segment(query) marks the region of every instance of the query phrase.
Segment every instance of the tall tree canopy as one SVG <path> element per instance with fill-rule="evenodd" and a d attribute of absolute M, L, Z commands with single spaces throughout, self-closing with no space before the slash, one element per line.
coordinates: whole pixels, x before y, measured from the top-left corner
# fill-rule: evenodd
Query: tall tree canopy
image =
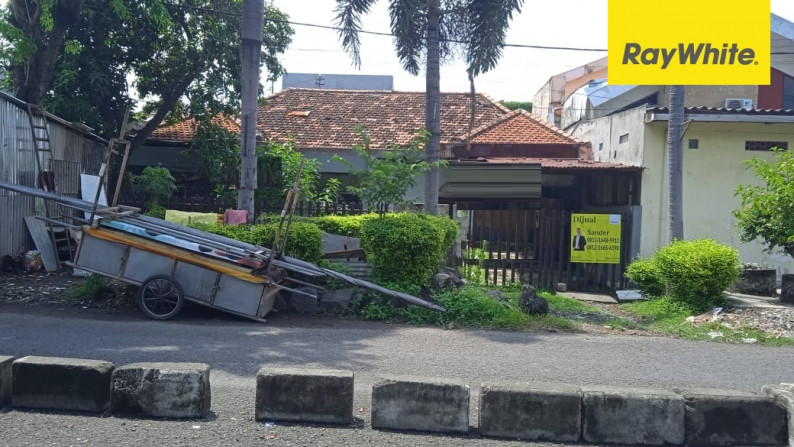
<path fill-rule="evenodd" d="M 136 133 L 132 148 L 138 147 L 169 115 L 177 119 L 188 113 L 199 117 L 212 116 L 221 112 L 236 115 L 240 99 L 240 26 L 243 0 L 10 0 L 0 20 L 0 63 L 7 73 L 6 84 L 19 98 L 32 103 L 44 104 L 47 109 L 68 120 L 84 122 L 105 137 L 116 136 L 123 119 L 124 111 L 130 106 L 142 109 L 140 117 L 149 121 Z M 286 22 L 287 16 L 274 7 L 266 8 L 261 59 L 273 80 L 284 72 L 277 58 L 291 42 L 293 31 Z"/>
<path fill-rule="evenodd" d="M 417 76 L 423 57 L 426 63 L 426 127 L 430 135 L 425 151 L 427 162 L 434 163 L 439 159 L 440 145 L 440 63 L 457 49 L 461 50 L 468 66 L 467 71 L 472 78 L 493 69 L 497 64 L 504 46 L 507 29 L 514 13 L 520 11 L 524 0 L 389 0 L 389 11 L 397 55 L 406 71 Z M 343 45 L 352 55 L 355 65 L 360 66 L 360 46 L 361 16 L 369 12 L 376 0 L 337 0 L 336 20 L 341 29 L 339 33 Z M 425 187 L 425 205 L 428 212 L 435 214 L 438 202 L 438 167 L 434 167 L 427 175 Z"/>

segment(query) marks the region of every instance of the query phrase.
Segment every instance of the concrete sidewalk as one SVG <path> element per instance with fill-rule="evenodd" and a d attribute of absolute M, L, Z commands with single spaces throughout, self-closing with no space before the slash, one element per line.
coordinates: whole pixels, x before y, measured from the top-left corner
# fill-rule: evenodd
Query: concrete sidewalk
<path fill-rule="evenodd" d="M 609 295 L 605 294 L 592 293 L 580 292 L 557 292 L 558 295 L 565 297 L 587 302 L 593 302 L 613 304 L 617 304 L 619 302 L 617 300 Z"/>

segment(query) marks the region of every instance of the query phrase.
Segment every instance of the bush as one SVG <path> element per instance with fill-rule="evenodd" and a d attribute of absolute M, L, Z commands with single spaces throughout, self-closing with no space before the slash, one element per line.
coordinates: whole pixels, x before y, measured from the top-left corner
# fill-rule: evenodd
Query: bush
<path fill-rule="evenodd" d="M 76 300 L 82 300 L 86 299 L 93 300 L 106 300 L 115 296 L 115 292 L 111 286 L 109 280 L 99 275 L 93 274 L 87 277 L 81 282 L 71 285 L 66 291 L 67 296 L 71 299 Z"/>
<path fill-rule="evenodd" d="M 145 215 L 165 220 L 166 209 L 162 206 L 154 202 L 149 202 L 146 207 Z"/>
<path fill-rule="evenodd" d="M 654 258 L 638 258 L 629 265 L 626 271 L 625 276 L 635 283 L 644 297 L 649 298 L 656 298 L 665 295 L 665 283 L 662 277 L 657 263 Z"/>
<path fill-rule="evenodd" d="M 432 276 L 435 272 L 447 251 L 454 241 L 457 234 L 457 225 L 445 216 L 435 216 L 406 213 L 396 213 L 376 218 L 364 219 L 361 226 L 362 245 L 373 268 L 373 278 L 378 281 L 406 285 L 428 285 Z"/>
<path fill-rule="evenodd" d="M 308 262 L 317 263 L 323 258 L 323 245 L 322 232 L 314 223 L 292 221 L 290 232 L 285 249 L 285 254 Z M 231 226 L 219 225 L 191 224 L 192 227 L 250 244 L 268 247 L 272 247 L 279 223 L 270 223 L 268 224 Z"/>
<path fill-rule="evenodd" d="M 364 214 L 362 215 L 357 215 L 341 216 L 331 215 L 314 218 L 312 221 L 322 230 L 330 234 L 340 235 L 352 237 L 361 237 L 361 226 L 364 221 L 378 216 L 375 214 Z"/>
<path fill-rule="evenodd" d="M 721 300 L 723 291 L 738 278 L 740 270 L 740 261 L 738 252 L 735 248 L 722 244 L 710 239 L 699 239 L 691 241 L 676 241 L 660 249 L 653 257 L 671 299 L 683 302 L 701 309 L 705 308 Z"/>

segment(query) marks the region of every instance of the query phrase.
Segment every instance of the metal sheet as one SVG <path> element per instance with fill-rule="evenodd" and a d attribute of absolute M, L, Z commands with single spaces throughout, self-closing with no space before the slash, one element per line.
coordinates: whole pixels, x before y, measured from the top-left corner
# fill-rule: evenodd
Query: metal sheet
<path fill-rule="evenodd" d="M 186 296 L 199 301 L 207 303 L 211 302 L 215 286 L 219 273 L 206 268 L 196 266 L 188 263 L 181 262 L 177 264 L 174 274 L 175 279 L 180 283 Z"/>
<path fill-rule="evenodd" d="M 123 256 L 126 249 L 126 245 L 99 239 L 88 234 L 84 233 L 79 258 L 76 262 L 78 266 L 83 266 L 115 277 L 119 276 L 121 269 Z"/>
<path fill-rule="evenodd" d="M 169 274 L 172 261 L 170 258 L 154 253 L 148 252 L 133 248 L 131 248 L 123 274 L 124 277 L 135 281 L 141 282 L 153 275 L 160 274 Z"/>
<path fill-rule="evenodd" d="M 257 283 L 248 282 L 226 275 L 222 275 L 219 284 L 219 288 L 215 300 L 214 305 L 221 308 L 238 312 L 247 315 L 256 316 L 260 301 L 265 285 Z"/>
<path fill-rule="evenodd" d="M 34 216 L 28 216 L 24 218 L 27 227 L 40 255 L 46 271 L 51 272 L 59 270 L 59 264 L 56 250 L 51 237 L 44 222 L 38 219 Z"/>

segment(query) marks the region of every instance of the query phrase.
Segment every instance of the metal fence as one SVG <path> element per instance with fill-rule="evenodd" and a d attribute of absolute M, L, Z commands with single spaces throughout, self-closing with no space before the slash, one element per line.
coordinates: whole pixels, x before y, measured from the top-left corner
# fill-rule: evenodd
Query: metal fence
<path fill-rule="evenodd" d="M 565 283 L 569 291 L 612 291 L 626 287 L 625 269 L 630 262 L 632 216 L 627 213 L 622 214 L 620 264 L 590 264 L 570 262 L 571 240 L 571 212 L 559 210 L 507 210 L 501 211 L 479 210 L 470 212 L 467 238 L 462 247 L 464 271 L 469 277 L 493 285 L 522 282 L 553 290 L 558 283 Z"/>
<path fill-rule="evenodd" d="M 79 190 L 79 174 L 97 174 L 102 161 L 107 143 L 104 139 L 87 132 L 82 128 L 52 115 L 48 115 L 47 121 L 52 153 L 52 164 L 45 163 L 44 168 L 55 171 L 57 191 L 70 196 L 77 197 Z M 13 183 L 34 187 L 38 173 L 35 160 L 31 131 L 25 103 L 5 93 L 0 92 L 0 174 L 0 180 Z M 44 204 L 31 197 L 0 189 L 0 256 L 8 254 L 16 254 L 31 248 L 24 221 L 25 216 L 44 214 Z M 38 125 L 44 124 L 40 119 L 36 119 Z"/>

